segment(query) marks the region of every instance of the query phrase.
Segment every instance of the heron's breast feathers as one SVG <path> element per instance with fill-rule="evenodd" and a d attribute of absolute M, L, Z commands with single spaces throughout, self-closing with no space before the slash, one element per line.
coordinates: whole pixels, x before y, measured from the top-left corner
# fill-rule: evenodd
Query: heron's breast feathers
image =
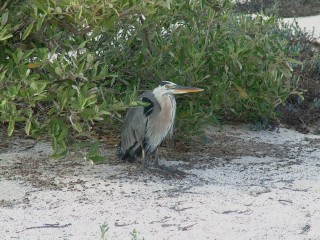
<path fill-rule="evenodd" d="M 161 97 L 161 100 L 157 99 L 161 108 L 161 111 L 152 113 L 148 118 L 146 129 L 146 150 L 150 152 L 154 151 L 168 135 L 172 134 L 172 130 L 174 123 L 175 116 L 176 110 L 176 103 L 175 99 L 173 95 L 165 95 Z"/>

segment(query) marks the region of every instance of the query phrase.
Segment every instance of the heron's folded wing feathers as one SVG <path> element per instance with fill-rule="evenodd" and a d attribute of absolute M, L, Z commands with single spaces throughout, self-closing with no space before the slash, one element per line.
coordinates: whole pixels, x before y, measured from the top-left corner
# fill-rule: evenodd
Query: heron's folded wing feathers
<path fill-rule="evenodd" d="M 134 107 L 129 109 L 124 119 L 123 127 L 121 135 L 121 158 L 124 159 L 129 159 L 129 160 L 141 155 L 141 152 L 144 145 L 145 136 L 147 123 L 148 121 L 148 117 L 156 111 L 160 111 L 160 107 L 158 103 L 155 99 L 151 91 L 147 91 L 139 96 L 138 99 L 145 102 L 149 103 L 149 105 L 144 107 L 142 106 Z"/>

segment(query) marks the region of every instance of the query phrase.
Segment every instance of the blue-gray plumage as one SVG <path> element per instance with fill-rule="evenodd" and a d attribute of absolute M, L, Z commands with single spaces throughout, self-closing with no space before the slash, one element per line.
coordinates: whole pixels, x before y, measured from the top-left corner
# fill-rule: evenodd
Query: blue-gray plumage
<path fill-rule="evenodd" d="M 133 107 L 129 109 L 124 119 L 121 135 L 121 140 L 119 146 L 119 155 L 121 159 L 131 161 L 140 157 L 144 159 L 146 154 L 153 153 L 165 138 L 172 136 L 176 110 L 176 103 L 174 94 L 180 94 L 190 92 L 198 92 L 204 90 L 198 88 L 181 86 L 168 81 L 163 81 L 152 91 L 146 91 L 137 98 L 139 100 L 150 104 L 147 106 L 143 106 Z"/>

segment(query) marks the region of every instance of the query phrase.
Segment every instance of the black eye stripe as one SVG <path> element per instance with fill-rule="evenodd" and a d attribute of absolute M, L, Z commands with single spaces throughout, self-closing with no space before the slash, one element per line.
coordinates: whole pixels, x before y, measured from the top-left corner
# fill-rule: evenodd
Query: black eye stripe
<path fill-rule="evenodd" d="M 167 81 L 163 81 L 158 85 L 163 86 L 171 83 Z"/>

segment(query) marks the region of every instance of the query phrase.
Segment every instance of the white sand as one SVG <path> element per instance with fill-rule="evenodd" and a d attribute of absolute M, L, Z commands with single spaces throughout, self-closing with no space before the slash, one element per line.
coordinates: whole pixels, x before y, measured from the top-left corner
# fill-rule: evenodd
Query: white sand
<path fill-rule="evenodd" d="M 246 239 L 320 239 L 320 136 L 298 133 L 292 130 L 266 131 L 252 132 L 245 126 L 226 126 L 223 131 L 209 127 L 206 132 L 208 139 L 208 153 L 194 154 L 195 161 L 205 159 L 196 163 L 181 163 L 179 168 L 189 174 L 185 178 L 175 177 L 168 179 L 144 170 L 139 164 L 117 164 L 90 165 L 88 161 L 71 158 L 59 161 L 48 159 L 49 149 L 47 143 L 38 143 L 33 147 L 23 151 L 18 148 L 7 154 L 0 154 L 2 170 L 0 188 L 0 239 L 21 239 L 25 240 L 46 239 L 72 239 L 77 240 L 100 239 L 100 224 L 109 223 L 108 239 L 130 239 L 130 232 L 135 228 L 146 240 L 167 239 Z M 221 155 L 216 154 L 221 146 L 230 149 L 235 145 L 240 156 L 232 156 L 232 152 Z M 56 184 L 53 188 L 50 183 Z"/>

